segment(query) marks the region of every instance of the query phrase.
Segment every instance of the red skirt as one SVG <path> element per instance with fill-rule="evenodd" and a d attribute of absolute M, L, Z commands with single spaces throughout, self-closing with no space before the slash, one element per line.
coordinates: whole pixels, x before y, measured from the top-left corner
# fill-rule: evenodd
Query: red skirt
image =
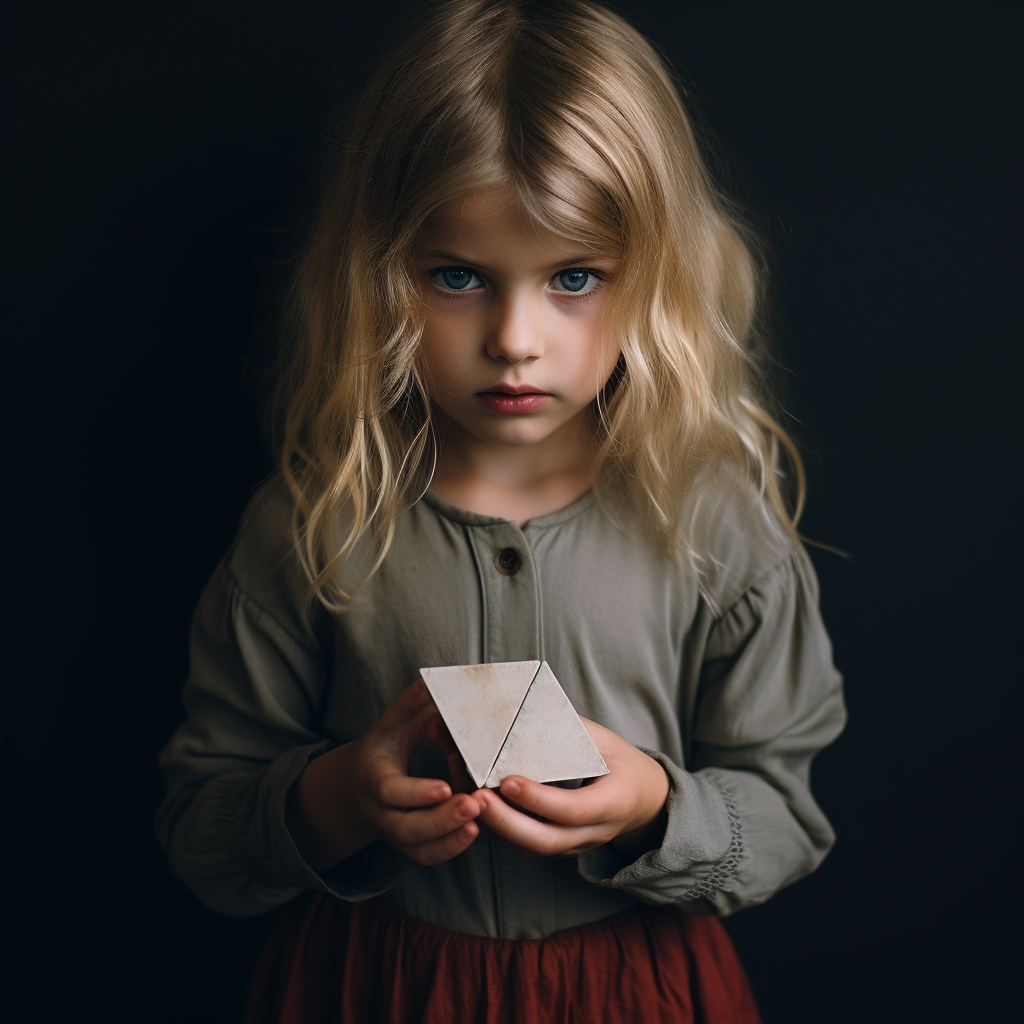
<path fill-rule="evenodd" d="M 245 1024 L 562 1024 L 761 1024 L 746 977 L 719 919 L 687 915 L 672 907 L 640 907 L 592 924 L 567 929 L 540 940 L 489 939 L 444 929 L 404 916 L 376 902 L 348 903 L 320 893 L 298 901 L 281 916 L 260 958 L 250 991 Z"/>

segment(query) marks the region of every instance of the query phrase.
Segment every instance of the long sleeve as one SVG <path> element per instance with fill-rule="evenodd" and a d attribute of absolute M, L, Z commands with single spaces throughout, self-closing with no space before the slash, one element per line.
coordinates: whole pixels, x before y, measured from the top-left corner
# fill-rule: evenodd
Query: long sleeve
<path fill-rule="evenodd" d="M 693 717 L 691 764 L 685 769 L 657 751 L 646 750 L 663 764 L 671 778 L 667 827 L 662 845 L 629 864 L 608 845 L 580 857 L 580 873 L 592 883 L 626 890 L 646 902 L 682 904 L 688 911 L 726 914 L 763 902 L 779 889 L 814 871 L 833 843 L 834 833 L 809 792 L 809 774 L 812 757 L 840 733 L 845 719 L 839 676 L 832 663 L 831 646 L 818 612 L 817 584 L 806 552 L 795 548 L 718 617 L 707 635 Z"/>
<path fill-rule="evenodd" d="M 309 761 L 334 745 L 317 728 L 326 684 L 326 658 L 313 637 L 301 634 L 293 622 L 290 628 L 242 588 L 229 560 L 208 583 L 195 614 L 190 645 L 191 671 L 183 693 L 188 717 L 159 758 L 170 792 L 157 814 L 156 830 L 168 853 L 171 868 L 210 909 L 235 916 L 252 916 L 283 903 L 305 888 L 323 889 L 345 899 L 360 899 L 381 892 L 391 884 L 398 871 L 394 851 L 377 842 L 321 877 L 311 870 L 299 853 L 284 823 L 285 794 Z"/>

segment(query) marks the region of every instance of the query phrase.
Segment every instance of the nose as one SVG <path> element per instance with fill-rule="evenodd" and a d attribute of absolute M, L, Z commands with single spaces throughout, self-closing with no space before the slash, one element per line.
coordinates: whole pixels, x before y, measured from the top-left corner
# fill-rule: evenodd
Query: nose
<path fill-rule="evenodd" d="M 487 333 L 486 352 L 493 359 L 511 364 L 517 364 L 541 357 L 544 351 L 542 312 L 528 295 L 520 293 L 507 296 L 495 303 L 494 314 Z"/>

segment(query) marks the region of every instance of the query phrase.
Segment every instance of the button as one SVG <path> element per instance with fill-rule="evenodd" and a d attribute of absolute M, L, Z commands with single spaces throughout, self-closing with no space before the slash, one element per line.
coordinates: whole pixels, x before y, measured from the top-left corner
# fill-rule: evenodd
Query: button
<path fill-rule="evenodd" d="M 516 574 L 519 570 L 522 564 L 520 556 L 513 548 L 505 548 L 500 551 L 496 557 L 495 562 L 498 571 L 504 575 L 510 576 Z"/>

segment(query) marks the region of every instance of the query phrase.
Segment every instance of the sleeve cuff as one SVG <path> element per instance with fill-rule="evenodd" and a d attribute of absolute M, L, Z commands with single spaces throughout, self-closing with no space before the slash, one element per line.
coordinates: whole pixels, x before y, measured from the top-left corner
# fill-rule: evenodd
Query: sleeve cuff
<path fill-rule="evenodd" d="M 695 911 L 714 912 L 715 906 L 705 904 L 737 870 L 744 855 L 744 847 L 740 817 L 727 790 L 711 779 L 686 772 L 665 755 L 652 749 L 639 748 L 664 766 L 670 780 L 665 834 L 660 846 L 631 861 L 609 843 L 579 856 L 578 861 L 580 875 L 593 884 L 625 890 L 645 902 L 657 904 L 690 904 Z"/>
<path fill-rule="evenodd" d="M 333 748 L 330 740 L 295 748 L 275 760 L 262 772 L 226 777 L 231 782 L 218 803 L 217 826 L 226 851 L 251 882 L 266 893 L 268 903 L 279 903 L 305 889 L 325 891 L 340 899 L 357 901 L 381 894 L 393 885 L 402 867 L 398 852 L 382 841 L 374 842 L 320 876 L 303 859 L 285 823 L 285 801 L 289 789 L 310 761 Z"/>

